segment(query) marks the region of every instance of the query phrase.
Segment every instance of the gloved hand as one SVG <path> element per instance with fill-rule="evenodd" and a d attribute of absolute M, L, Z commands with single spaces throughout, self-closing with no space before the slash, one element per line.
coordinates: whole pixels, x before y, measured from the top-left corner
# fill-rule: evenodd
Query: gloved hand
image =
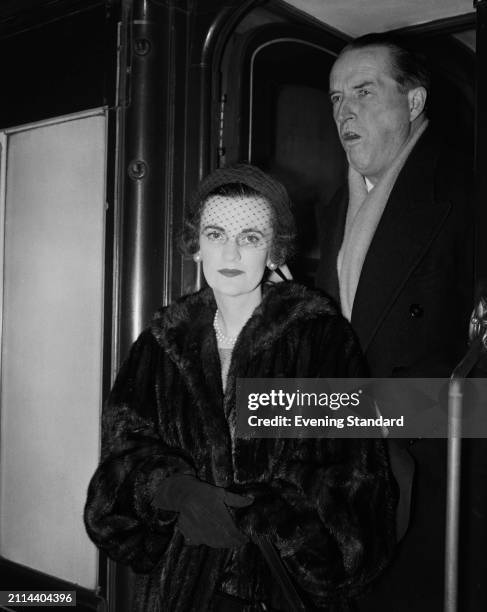
<path fill-rule="evenodd" d="M 244 507 L 252 504 L 253 498 L 231 493 L 222 488 L 203 482 L 190 475 L 177 475 L 168 477 L 156 494 L 153 503 L 160 508 L 179 512 L 177 526 L 184 536 L 187 543 L 191 545 L 204 544 L 211 547 L 220 548 L 231 548 L 241 546 L 247 542 L 247 537 L 237 529 L 230 515 L 226 506 L 237 507 Z"/>

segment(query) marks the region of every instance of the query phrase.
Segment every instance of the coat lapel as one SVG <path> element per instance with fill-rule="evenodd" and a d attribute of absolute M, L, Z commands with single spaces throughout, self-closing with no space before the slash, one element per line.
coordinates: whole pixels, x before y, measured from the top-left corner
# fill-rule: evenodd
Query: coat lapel
<path fill-rule="evenodd" d="M 437 235 L 451 207 L 449 201 L 435 201 L 434 178 L 435 157 L 432 149 L 430 136 L 426 133 L 411 154 L 397 180 L 373 238 L 365 259 L 355 297 L 352 313 L 352 325 L 360 338 L 362 349 L 366 351 L 400 291 Z"/>
<path fill-rule="evenodd" d="M 193 397 L 194 409 L 200 412 L 201 422 L 220 432 L 226 432 L 226 422 L 223 412 L 223 404 L 220 362 L 213 327 L 213 319 L 216 307 L 211 289 L 206 288 L 196 293 L 185 296 L 176 303 L 160 311 L 156 315 L 152 323 L 152 332 L 180 373 L 187 388 Z"/>

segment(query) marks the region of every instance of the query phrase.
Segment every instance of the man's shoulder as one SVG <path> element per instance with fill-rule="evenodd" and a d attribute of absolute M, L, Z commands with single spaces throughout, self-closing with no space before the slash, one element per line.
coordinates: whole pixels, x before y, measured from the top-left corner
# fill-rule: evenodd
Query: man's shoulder
<path fill-rule="evenodd" d="M 434 202 L 447 201 L 453 206 L 458 205 L 462 209 L 472 201 L 473 171 L 473 161 L 468 152 L 459 147 L 455 147 L 433 128 L 429 126 L 412 151 L 401 172 L 396 183 L 396 193 L 405 193 L 410 198 Z"/>
<path fill-rule="evenodd" d="M 470 187 L 473 176 L 473 154 L 459 146 L 455 146 L 433 127 L 428 127 L 424 134 L 411 154 L 411 161 L 412 165 L 421 165 L 426 167 L 430 167 L 436 184 L 439 188 L 442 183 L 447 185 L 460 183 Z"/>

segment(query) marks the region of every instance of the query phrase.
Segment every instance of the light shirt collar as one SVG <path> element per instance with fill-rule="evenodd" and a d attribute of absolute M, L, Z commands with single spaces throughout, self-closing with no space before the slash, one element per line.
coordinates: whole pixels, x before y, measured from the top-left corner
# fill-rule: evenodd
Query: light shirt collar
<path fill-rule="evenodd" d="M 366 177 L 364 176 L 365 185 L 366 185 L 367 192 L 369 192 L 374 188 L 374 184 Z"/>

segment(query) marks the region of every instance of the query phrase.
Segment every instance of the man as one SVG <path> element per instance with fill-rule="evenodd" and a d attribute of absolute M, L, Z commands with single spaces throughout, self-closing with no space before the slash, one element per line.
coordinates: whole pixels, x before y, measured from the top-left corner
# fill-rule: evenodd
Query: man
<path fill-rule="evenodd" d="M 357 333 L 373 377 L 448 377 L 466 350 L 469 315 L 473 305 L 472 213 L 470 207 L 471 167 L 436 142 L 425 112 L 430 80 L 422 62 L 386 35 L 369 34 L 354 41 L 345 48 L 335 62 L 330 77 L 330 97 L 339 136 L 349 164 L 348 181 L 331 202 L 319 212 L 321 257 L 316 284 L 335 297 Z M 420 440 L 409 446 L 416 463 L 415 490 L 408 533 L 399 546 L 396 560 L 377 582 L 361 605 L 362 610 L 397 612 L 412 610 L 430 612 L 442 609 L 446 457 L 444 440 Z M 461 610 L 479 609 L 472 605 Z M 477 505 L 469 511 L 479 513 Z"/>

